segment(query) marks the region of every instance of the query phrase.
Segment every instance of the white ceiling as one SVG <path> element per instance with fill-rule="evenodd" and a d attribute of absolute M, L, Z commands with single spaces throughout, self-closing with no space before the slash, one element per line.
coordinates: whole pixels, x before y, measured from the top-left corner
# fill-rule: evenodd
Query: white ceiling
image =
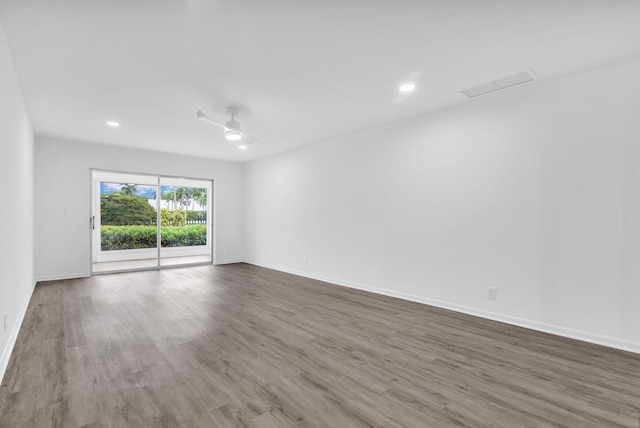
<path fill-rule="evenodd" d="M 378 124 L 469 101 L 459 91 L 526 70 L 533 70 L 542 80 L 640 54 L 640 0 L 391 0 L 297 0 L 0 0 L 0 17 L 37 134 L 153 150 L 244 162 Z M 246 132 L 260 140 L 243 153 L 224 140 L 220 129 L 195 119 L 197 108 L 222 121 L 227 104 L 243 107 L 238 118 Z M 398 95 L 399 84 L 419 75 L 417 91 L 403 98 Z M 111 118 L 122 123 L 117 130 L 104 125 Z"/>

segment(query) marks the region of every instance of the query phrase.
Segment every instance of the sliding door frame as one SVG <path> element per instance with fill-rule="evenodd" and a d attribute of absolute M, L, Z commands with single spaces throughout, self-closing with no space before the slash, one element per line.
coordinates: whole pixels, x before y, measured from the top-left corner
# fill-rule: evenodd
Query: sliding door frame
<path fill-rule="evenodd" d="M 216 263 L 216 246 L 214 230 L 215 230 L 216 218 L 214 210 L 215 205 L 214 202 L 216 194 L 214 179 L 178 176 L 173 175 L 132 172 L 105 169 L 101 168 L 89 168 L 90 193 L 89 216 L 89 229 L 90 237 L 88 262 L 90 276 L 118 273 L 155 270 L 214 264 Z M 156 180 L 157 213 L 156 224 L 157 228 L 156 259 L 156 267 L 131 268 L 96 272 L 93 268 L 94 263 L 93 260 L 95 248 L 95 234 L 94 229 L 96 225 L 95 219 L 96 201 L 94 173 L 105 173 L 154 177 Z M 206 208 L 207 212 L 207 242 L 210 249 L 209 261 L 205 262 L 199 262 L 171 265 L 161 265 L 161 207 L 162 203 L 161 196 L 161 188 L 160 184 L 162 178 L 192 180 L 205 182 L 209 184 L 210 195 L 207 195 L 207 204 Z M 100 228 L 100 223 L 96 226 Z"/>

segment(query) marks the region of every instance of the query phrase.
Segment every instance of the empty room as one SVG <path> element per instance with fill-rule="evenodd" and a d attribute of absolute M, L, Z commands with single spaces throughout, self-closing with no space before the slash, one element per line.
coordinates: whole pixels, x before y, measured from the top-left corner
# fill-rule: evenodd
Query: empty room
<path fill-rule="evenodd" d="M 421 427 L 513 427 L 640 428 L 640 2 L 636 0 L 267 1 L 247 0 L 0 0 L 0 182 L 4 187 L 0 213 L 0 428 L 81 427 Z"/>

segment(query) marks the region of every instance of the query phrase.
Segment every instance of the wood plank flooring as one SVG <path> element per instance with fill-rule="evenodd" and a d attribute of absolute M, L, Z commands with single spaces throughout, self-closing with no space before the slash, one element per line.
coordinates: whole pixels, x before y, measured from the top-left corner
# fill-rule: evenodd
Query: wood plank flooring
<path fill-rule="evenodd" d="M 479 427 L 640 427 L 640 356 L 413 303 L 345 288 L 244 264 L 130 273 L 44 283 L 37 285 L 7 371 L 0 387 L 0 427 Z"/>

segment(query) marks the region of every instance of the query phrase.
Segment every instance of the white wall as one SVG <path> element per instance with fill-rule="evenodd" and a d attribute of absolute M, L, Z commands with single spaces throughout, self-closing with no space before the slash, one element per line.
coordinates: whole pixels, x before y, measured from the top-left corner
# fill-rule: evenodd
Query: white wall
<path fill-rule="evenodd" d="M 5 202 L 0 210 L 0 380 L 3 376 L 33 287 L 33 134 L 28 115 L 2 28 L 0 26 L 0 180 L 3 190 L 2 198 Z M 7 329 L 4 328 L 4 314 L 7 314 Z"/>
<path fill-rule="evenodd" d="M 525 326 L 640 352 L 640 91 L 640 60 L 636 59 L 497 93 L 445 110 L 352 134 L 245 165 L 247 259 L 252 263 L 428 303 Z M 498 300 L 487 300 L 489 286 L 498 287 Z"/>
<path fill-rule="evenodd" d="M 97 169 L 210 179 L 214 180 L 214 212 L 215 220 L 214 239 L 216 264 L 243 260 L 243 165 L 238 163 L 220 162 L 202 158 L 187 157 L 109 146 L 38 137 L 35 146 L 35 185 L 36 189 L 35 240 L 35 274 L 37 280 L 88 276 L 90 272 L 90 233 L 89 226 L 91 189 L 90 180 L 90 168 Z"/>

